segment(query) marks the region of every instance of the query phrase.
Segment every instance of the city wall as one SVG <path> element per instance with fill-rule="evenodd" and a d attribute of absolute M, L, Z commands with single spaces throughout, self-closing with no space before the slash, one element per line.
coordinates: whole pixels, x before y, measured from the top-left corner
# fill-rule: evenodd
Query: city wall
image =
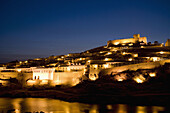
<path fill-rule="evenodd" d="M 18 76 L 18 72 L 0 72 L 0 78 L 3 79 L 4 79 L 17 78 Z"/>
<path fill-rule="evenodd" d="M 53 78 L 53 84 L 56 85 L 65 84 L 74 85 L 80 82 L 79 81 L 79 80 L 82 76 L 84 72 L 82 71 L 78 71 L 76 72 L 55 72 Z"/>
<path fill-rule="evenodd" d="M 158 67 L 162 64 L 168 61 L 161 61 L 163 62 L 156 61 L 158 62 L 154 62 L 142 63 L 136 64 L 128 65 L 117 67 L 110 68 L 106 69 L 104 69 L 99 73 L 102 75 L 110 75 L 112 73 L 117 73 L 128 70 L 134 70 L 134 71 L 138 69 L 152 69 Z"/>
<path fill-rule="evenodd" d="M 122 44 L 132 43 L 136 43 L 137 41 L 142 42 L 144 42 L 146 45 L 147 41 L 147 38 L 145 37 L 140 37 L 140 34 L 135 34 L 134 33 L 133 38 L 123 39 L 115 40 L 111 40 L 107 42 L 107 46 L 109 46 L 111 44 L 115 45 Z"/>
<path fill-rule="evenodd" d="M 128 39 L 123 39 L 115 40 L 111 40 L 107 42 L 108 45 L 111 44 L 115 45 L 125 43 L 134 43 L 139 39 L 130 38 Z"/>

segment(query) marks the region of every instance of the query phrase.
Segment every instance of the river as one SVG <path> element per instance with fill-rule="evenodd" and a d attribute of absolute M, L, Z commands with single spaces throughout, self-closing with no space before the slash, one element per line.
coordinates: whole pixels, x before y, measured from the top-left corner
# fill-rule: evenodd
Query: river
<path fill-rule="evenodd" d="M 69 102 L 61 101 L 56 99 L 42 98 L 0 98 L 0 113 L 5 113 L 9 112 L 16 113 L 22 113 L 29 112 L 31 113 L 38 112 L 40 113 L 41 111 L 47 113 L 158 113 L 162 112 L 161 113 L 166 110 L 166 107 L 162 106 L 139 106 L 123 104 L 113 104 L 107 105 L 91 104 L 87 104 L 75 102 Z"/>

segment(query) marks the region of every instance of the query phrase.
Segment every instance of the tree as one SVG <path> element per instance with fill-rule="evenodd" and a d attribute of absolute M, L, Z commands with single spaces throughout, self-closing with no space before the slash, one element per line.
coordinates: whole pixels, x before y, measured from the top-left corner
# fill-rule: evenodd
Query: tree
<path fill-rule="evenodd" d="M 154 44 L 157 45 L 159 44 L 158 41 L 154 41 Z"/>

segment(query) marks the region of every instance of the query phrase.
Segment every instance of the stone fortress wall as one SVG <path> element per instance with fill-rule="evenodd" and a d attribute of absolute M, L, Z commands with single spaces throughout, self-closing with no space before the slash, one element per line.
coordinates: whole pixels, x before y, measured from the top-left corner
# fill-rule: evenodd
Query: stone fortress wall
<path fill-rule="evenodd" d="M 153 62 L 141 63 L 128 65 L 117 67 L 110 68 L 101 70 L 101 72 L 100 73 L 104 75 L 110 75 L 112 73 L 117 73 L 128 70 L 134 70 L 134 71 L 138 69 L 153 69 L 160 66 L 165 64 L 166 63 L 170 63 L 170 59 L 166 60 L 165 60 Z"/>
<path fill-rule="evenodd" d="M 135 34 L 134 33 L 133 38 L 123 39 L 115 40 L 111 40 L 107 42 L 107 46 L 111 45 L 109 44 L 115 45 L 122 44 L 135 43 L 138 41 L 141 42 L 143 41 L 146 45 L 147 41 L 147 38 L 145 37 L 140 37 L 140 34 Z"/>

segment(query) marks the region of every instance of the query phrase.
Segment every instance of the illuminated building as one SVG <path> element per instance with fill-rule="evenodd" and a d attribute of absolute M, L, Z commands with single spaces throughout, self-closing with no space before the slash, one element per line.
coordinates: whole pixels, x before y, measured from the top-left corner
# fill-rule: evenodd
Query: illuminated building
<path fill-rule="evenodd" d="M 133 43 L 142 42 L 145 44 L 147 44 L 147 38 L 145 37 L 140 37 L 140 34 L 135 34 L 134 33 L 133 38 L 123 39 L 115 40 L 111 40 L 107 42 L 107 46 L 109 47 L 109 45 L 120 45 L 118 44 L 122 45 L 129 44 L 131 46 Z"/>
<path fill-rule="evenodd" d="M 48 69 L 40 68 L 36 68 L 34 69 L 33 70 L 33 80 L 43 80 L 44 79 L 49 80 L 53 80 L 53 76 L 54 70 L 53 68 L 48 68 L 50 69 L 46 68 Z"/>

